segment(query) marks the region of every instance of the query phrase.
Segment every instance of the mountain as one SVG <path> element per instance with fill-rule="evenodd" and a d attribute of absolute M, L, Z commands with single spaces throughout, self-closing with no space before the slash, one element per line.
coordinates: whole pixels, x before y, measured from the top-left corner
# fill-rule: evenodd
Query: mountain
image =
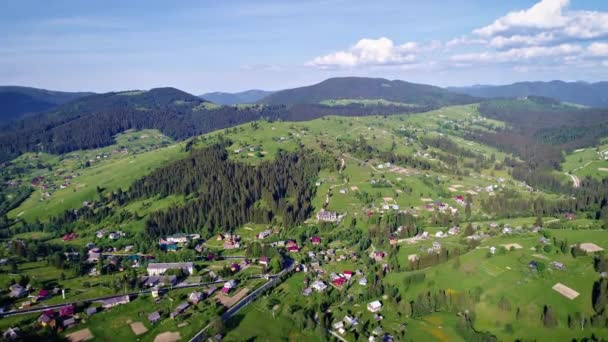
<path fill-rule="evenodd" d="M 456 92 L 468 94 L 472 96 L 488 98 L 499 98 L 522 97 L 530 95 L 548 97 L 556 99 L 563 102 L 569 102 L 591 107 L 603 107 L 608 108 L 608 82 L 589 83 L 580 82 L 549 81 L 551 82 L 520 82 L 507 85 L 494 86 L 490 85 L 480 85 L 469 87 L 451 87 L 447 89 Z"/>
<path fill-rule="evenodd" d="M 344 105 L 302 104 L 281 105 L 219 106 L 195 96 L 174 88 L 159 88 L 146 91 L 136 91 L 114 92 L 86 96 L 47 111 L 23 117 L 0 126 L 0 161 L 7 161 L 27 151 L 42 151 L 59 154 L 82 149 L 97 148 L 113 144 L 115 135 L 130 129 L 157 129 L 176 140 L 181 140 L 208 132 L 262 119 L 270 120 L 297 121 L 310 120 L 329 115 L 354 116 L 402 114 L 432 110 L 433 106 L 427 105 L 407 106 L 391 103 L 381 103 L 371 104 L 351 103 Z"/>
<path fill-rule="evenodd" d="M 260 100 L 259 103 L 272 104 L 282 104 L 289 105 L 307 103 L 307 104 L 320 103 L 324 101 L 341 99 L 348 100 L 382 99 L 388 101 L 408 104 L 439 107 L 440 106 L 471 103 L 477 100 L 469 95 L 459 94 L 434 86 L 413 83 L 397 80 L 389 80 L 381 78 L 347 77 L 340 78 L 331 78 L 314 85 L 278 91 Z"/>
<path fill-rule="evenodd" d="M 53 91 L 42 89 L 28 87 L 12 86 L 0 86 L 0 123 L 6 122 L 23 116 L 27 114 L 49 110 L 67 102 L 72 101 L 81 97 L 93 94 L 85 92 L 67 92 Z"/>
<path fill-rule="evenodd" d="M 267 96 L 275 92 L 271 91 L 259 90 L 255 89 L 241 92 L 234 93 L 220 92 L 213 92 L 204 94 L 199 96 L 199 97 L 217 104 L 225 105 L 244 104 L 249 104 L 254 103 Z"/>

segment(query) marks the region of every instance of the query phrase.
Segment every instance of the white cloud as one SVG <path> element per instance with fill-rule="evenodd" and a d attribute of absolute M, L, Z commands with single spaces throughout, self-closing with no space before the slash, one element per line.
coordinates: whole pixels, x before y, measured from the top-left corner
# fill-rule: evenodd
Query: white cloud
<path fill-rule="evenodd" d="M 487 44 L 488 41 L 485 39 L 476 38 L 472 38 L 468 36 L 460 36 L 462 37 L 455 38 L 450 40 L 445 43 L 445 47 L 447 48 L 451 48 L 460 46 L 465 45 L 470 45 Z"/>
<path fill-rule="evenodd" d="M 395 45 L 393 41 L 385 37 L 374 39 L 365 38 L 360 40 L 353 46 L 346 51 L 340 51 L 315 58 L 307 63 L 307 65 L 322 67 L 351 67 L 362 66 L 385 65 L 400 65 L 412 63 L 416 61 L 416 54 L 424 48 L 415 42 L 410 42 L 400 45 Z"/>
<path fill-rule="evenodd" d="M 588 46 L 588 51 L 590 55 L 595 56 L 608 57 L 608 43 L 600 42 L 595 42 Z"/>
<path fill-rule="evenodd" d="M 492 52 L 481 52 L 461 54 L 455 55 L 450 57 L 451 61 L 459 63 L 474 62 L 489 63 L 524 62 L 546 57 L 566 56 L 580 53 L 583 49 L 581 46 L 573 44 L 561 44 L 561 45 L 550 47 L 539 46 L 516 48 L 504 51 Z"/>
<path fill-rule="evenodd" d="M 490 25 L 474 30 L 475 35 L 496 41 L 494 45 L 528 45 L 556 43 L 572 40 L 585 40 L 601 38 L 608 35 L 608 13 L 595 11 L 572 11 L 568 9 L 570 0 L 542 0 L 527 10 L 511 12 L 497 19 Z"/>
<path fill-rule="evenodd" d="M 504 16 L 496 20 L 492 24 L 476 30 L 473 32 L 484 37 L 490 37 L 507 32 L 515 28 L 530 28 L 545 29 L 561 27 L 567 24 L 568 20 L 562 14 L 562 9 L 569 5 L 569 0 L 543 0 L 526 10 L 511 12 Z"/>

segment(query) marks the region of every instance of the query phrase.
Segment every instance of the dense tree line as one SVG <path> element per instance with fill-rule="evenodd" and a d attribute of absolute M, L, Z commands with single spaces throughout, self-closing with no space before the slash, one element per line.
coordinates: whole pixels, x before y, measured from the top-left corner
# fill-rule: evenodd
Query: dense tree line
<path fill-rule="evenodd" d="M 229 160 L 224 144 L 217 144 L 209 147 L 193 151 L 188 157 L 161 168 L 134 182 L 128 191 L 115 194 L 115 198 L 125 198 L 129 200 L 159 196 L 163 197 L 174 194 L 181 194 L 192 198 L 186 204 L 150 214 L 147 223 L 147 232 L 151 237 L 181 232 L 214 232 L 220 229 L 231 229 L 247 222 L 269 223 L 276 217 L 281 217 L 278 223 L 289 226 L 303 222 L 310 214 L 313 209 L 310 202 L 314 189 L 314 180 L 323 164 L 322 160 L 304 151 L 293 153 L 280 152 L 275 160 L 253 166 Z"/>

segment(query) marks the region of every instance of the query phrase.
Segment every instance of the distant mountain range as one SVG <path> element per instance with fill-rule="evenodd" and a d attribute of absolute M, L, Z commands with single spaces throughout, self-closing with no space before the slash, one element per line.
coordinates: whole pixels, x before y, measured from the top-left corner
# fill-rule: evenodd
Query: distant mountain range
<path fill-rule="evenodd" d="M 473 96 L 485 98 L 506 98 L 521 97 L 530 95 L 548 97 L 564 102 L 569 102 L 591 107 L 601 107 L 608 108 L 608 82 L 599 82 L 595 83 L 577 82 L 552 81 L 548 82 L 520 82 L 507 85 L 491 86 L 493 85 L 480 85 L 468 87 L 451 87 L 446 89 L 452 91 L 467 94 Z"/>
<path fill-rule="evenodd" d="M 278 91 L 257 101 L 266 104 L 283 104 L 287 105 L 320 103 L 327 100 L 346 99 L 352 100 L 369 99 L 382 99 L 387 101 L 426 106 L 440 106 L 472 103 L 477 100 L 473 97 L 468 95 L 455 93 L 439 87 L 396 80 L 389 80 L 381 78 L 347 77 L 331 78 L 314 85 Z"/>
<path fill-rule="evenodd" d="M 63 104 L 85 96 L 91 95 L 94 93 L 86 92 L 67 92 L 53 91 L 28 87 L 14 86 L 0 86 L 0 123 L 15 119 L 27 114 L 35 113 L 49 110 Z"/>
<path fill-rule="evenodd" d="M 203 94 L 198 97 L 214 103 L 224 105 L 247 104 L 255 103 L 261 99 L 275 92 L 273 91 L 269 91 L 253 89 L 241 92 L 234 93 L 222 92 L 215 92 Z"/>

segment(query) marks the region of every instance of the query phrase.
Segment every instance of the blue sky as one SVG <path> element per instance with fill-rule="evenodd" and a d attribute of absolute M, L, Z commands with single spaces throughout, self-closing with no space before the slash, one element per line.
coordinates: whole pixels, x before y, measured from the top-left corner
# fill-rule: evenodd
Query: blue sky
<path fill-rule="evenodd" d="M 173 86 L 197 94 L 209 91 L 236 91 L 254 88 L 278 89 L 315 83 L 329 77 L 350 75 L 382 77 L 440 85 L 500 84 L 526 80 L 551 80 L 555 79 L 596 81 L 608 79 L 608 0 L 508 0 L 337 1 L 36 1 L 4 1 L 0 9 L 0 83 L 26 85 L 51 89 L 105 91 Z"/>

